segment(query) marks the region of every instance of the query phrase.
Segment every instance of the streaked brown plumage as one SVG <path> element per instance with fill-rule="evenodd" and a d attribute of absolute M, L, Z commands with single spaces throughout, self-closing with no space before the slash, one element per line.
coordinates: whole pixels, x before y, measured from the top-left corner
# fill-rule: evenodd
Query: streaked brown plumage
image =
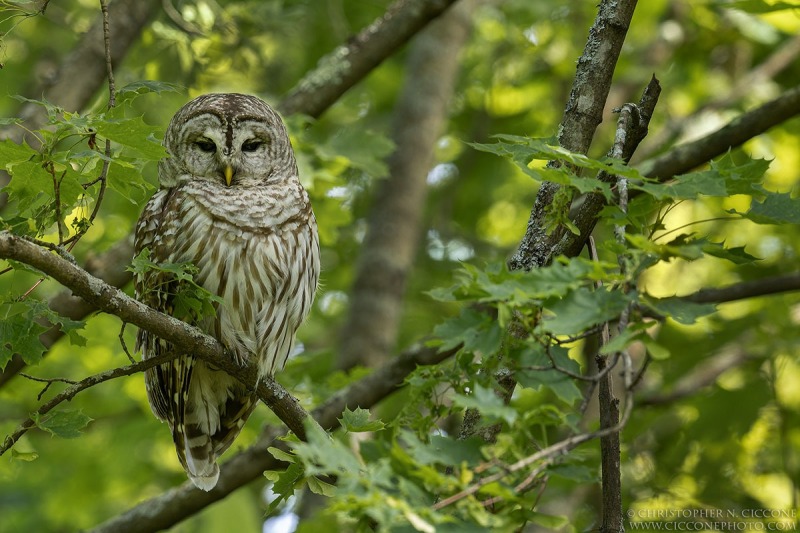
<path fill-rule="evenodd" d="M 205 318 L 196 325 L 220 341 L 237 364 L 257 363 L 260 377 L 271 375 L 282 369 L 293 346 L 295 332 L 310 310 L 319 278 L 319 248 L 316 223 L 307 194 L 299 182 L 294 155 L 283 122 L 269 106 L 256 97 L 232 93 L 202 95 L 187 104 L 172 118 L 163 143 L 169 154 L 159 165 L 160 188 L 147 203 L 136 227 L 135 250 L 137 255 L 147 247 L 154 262 L 192 262 L 198 269 L 195 281 L 224 300 L 214 317 Z M 220 472 L 215 460 L 232 444 L 256 404 L 256 398 L 232 377 L 188 353 L 145 373 L 147 392 L 154 415 L 170 424 L 178 456 L 191 481 L 204 491 L 215 487 Z M 174 283 L 162 273 L 152 271 L 135 278 L 136 297 L 152 307 L 171 314 Z M 173 349 L 169 344 L 141 329 L 136 342 L 145 359 Z"/>

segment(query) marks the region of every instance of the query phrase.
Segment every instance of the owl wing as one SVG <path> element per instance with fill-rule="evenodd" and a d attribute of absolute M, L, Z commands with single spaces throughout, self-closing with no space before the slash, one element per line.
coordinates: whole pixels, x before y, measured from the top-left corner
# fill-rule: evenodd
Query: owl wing
<path fill-rule="evenodd" d="M 190 355 L 178 356 L 170 362 L 148 369 L 145 373 L 146 388 L 152 411 L 160 419 L 168 422 L 180 463 L 198 487 L 208 491 L 215 485 L 219 474 L 216 458 L 231 445 L 256 406 L 256 398 L 239 387 L 224 393 L 227 397 L 222 406 L 215 407 L 213 387 L 209 389 L 208 384 L 223 379 L 227 382 L 233 378 L 211 378 L 217 371 Z M 184 217 L 180 207 L 181 193 L 175 189 L 161 189 L 147 203 L 137 224 L 134 243 L 136 256 L 146 249 L 150 250 L 150 260 L 156 263 L 173 262 L 192 255 L 185 247 L 190 243 L 203 241 L 200 237 L 192 234 L 191 217 Z M 135 282 L 136 295 L 139 300 L 153 308 L 171 315 L 173 311 L 172 296 L 176 291 L 175 281 L 163 272 L 150 270 L 136 275 Z M 172 351 L 173 345 L 144 330 L 139 330 L 136 349 L 141 349 L 144 359 Z M 192 392 L 192 376 L 200 371 Z M 196 280 L 202 284 L 202 275 Z M 196 258 L 194 263 L 203 263 Z"/>
<path fill-rule="evenodd" d="M 150 253 L 150 259 L 155 262 L 167 260 L 163 257 L 165 246 L 162 231 L 166 216 L 165 212 L 174 194 L 174 189 L 161 189 L 147 203 L 137 223 L 134 242 L 134 252 L 137 256 L 147 248 Z M 159 419 L 169 421 L 175 420 L 173 412 L 176 406 L 169 391 L 180 384 L 182 375 L 190 374 L 191 369 L 181 368 L 181 358 L 176 358 L 174 361 L 148 369 L 145 373 L 146 388 L 152 411 Z M 155 309 L 170 314 L 172 309 L 169 286 L 171 282 L 163 272 L 147 271 L 143 273 L 137 273 L 134 279 L 135 295 L 138 300 Z M 170 344 L 145 330 L 140 328 L 137 337 L 136 349 L 141 349 L 144 360 L 166 353 L 173 348 Z"/>

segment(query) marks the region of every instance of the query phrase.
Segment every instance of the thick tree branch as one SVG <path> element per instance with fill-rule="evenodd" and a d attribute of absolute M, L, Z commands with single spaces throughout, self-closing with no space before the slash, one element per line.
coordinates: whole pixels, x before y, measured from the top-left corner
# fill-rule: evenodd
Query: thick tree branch
<path fill-rule="evenodd" d="M 726 152 L 731 148 L 739 146 L 748 140 L 800 114 L 800 86 L 796 86 L 775 99 L 753 110 L 739 116 L 718 130 L 695 141 L 674 147 L 660 156 L 641 163 L 638 167 L 645 176 L 667 180 L 691 170 Z"/>
<path fill-rule="evenodd" d="M 123 287 L 131 281 L 131 273 L 124 269 L 129 264 L 133 255 L 132 236 L 117 243 L 107 251 L 99 255 L 90 255 L 83 268 L 91 275 L 102 280 L 115 287 Z M 51 309 L 60 315 L 75 320 L 82 320 L 97 308 L 75 295 L 67 288 L 49 300 L 48 305 Z M 11 378 L 24 368 L 26 363 L 16 354 L 0 374 L 0 387 L 4 386 Z M 57 327 L 53 327 L 38 337 L 43 345 L 48 349 L 63 336 L 63 332 Z M 43 325 L 51 327 L 46 321 Z"/>
<path fill-rule="evenodd" d="M 800 271 L 770 278 L 742 282 L 718 288 L 708 288 L 680 298 L 695 303 L 723 303 L 750 298 L 800 290 Z"/>
<path fill-rule="evenodd" d="M 600 5 L 582 55 L 579 59 L 570 95 L 558 131 L 559 144 L 572 152 L 587 153 L 596 129 L 600 123 L 617 61 L 638 0 L 623 0 L 619 2 L 604 0 Z M 550 182 L 544 182 L 539 190 L 523 237 L 516 252 L 508 262 L 509 270 L 528 270 L 546 265 L 553 256 L 553 246 L 565 232 L 561 227 L 548 236 L 545 230 L 545 217 L 547 209 L 551 207 L 560 185 Z M 472 408 L 466 411 L 460 437 L 465 438 L 475 430 L 481 417 L 479 410 Z M 514 376 L 501 376 L 502 387 L 495 391 L 505 402 L 509 401 L 516 385 Z M 499 431 L 499 425 L 488 427 L 484 434 L 492 443 Z M 631 155 L 641 139 L 638 132 L 631 132 L 630 139 L 638 139 L 630 150 Z M 515 327 L 509 327 L 510 338 L 517 334 Z M 558 166 L 558 161 L 550 161 L 547 166 Z"/>
<path fill-rule="evenodd" d="M 704 103 L 688 116 L 682 116 L 672 117 L 668 123 L 662 127 L 656 135 L 649 137 L 647 145 L 642 147 L 637 153 L 637 159 L 641 161 L 645 160 L 665 146 L 673 142 L 688 129 L 702 120 L 708 111 L 725 109 L 734 105 L 744 97 L 753 92 L 753 88 L 767 80 L 770 80 L 783 70 L 795 63 L 800 53 L 800 35 L 789 39 L 762 62 L 745 75 L 737 79 L 729 93 Z"/>
<path fill-rule="evenodd" d="M 226 496 L 247 483 L 261 478 L 264 471 L 285 467 L 266 450 L 272 446 L 286 450 L 286 442 L 275 440 L 285 433 L 281 428 L 267 426 L 256 443 L 223 463 L 217 487 L 208 492 L 200 491 L 188 481 L 179 487 L 143 502 L 93 529 L 92 533 L 135 533 L 156 531 L 170 527 Z M 334 396 L 311 412 L 311 416 L 327 431 L 338 427 L 338 420 L 345 407 L 370 408 L 397 389 L 401 385 L 408 374 L 418 366 L 438 364 L 458 352 L 460 346 L 442 353 L 424 346 L 404 353 Z"/>
<path fill-rule="evenodd" d="M 628 162 L 638 146 L 648 133 L 649 124 L 654 112 L 661 92 L 661 87 L 654 75 L 644 91 L 639 103 L 635 108 L 638 113 L 627 122 L 626 127 L 618 127 L 617 136 L 622 135 L 621 142 L 615 143 L 618 147 L 609 151 L 609 156 L 616 157 Z M 569 232 L 562 232 L 562 239 L 553 245 L 552 252 L 553 256 L 563 254 L 569 257 L 578 256 L 592 232 L 597 222 L 599 213 L 606 204 L 605 196 L 593 192 L 587 196 L 575 215 L 573 222 L 579 230 L 579 235 Z M 617 178 L 602 171 L 598 176 L 599 180 L 611 183 L 617 182 Z"/>
<path fill-rule="evenodd" d="M 303 423 L 308 415 L 291 395 L 272 379 L 258 380 L 255 366 L 240 367 L 227 357 L 222 346 L 214 339 L 196 328 L 148 307 L 61 257 L 7 231 L 1 231 L 0 236 L 0 258 L 19 261 L 38 269 L 71 290 L 75 294 L 96 308 L 142 328 L 180 347 L 183 353 L 190 353 L 213 364 L 233 376 L 253 390 L 258 382 L 257 394 L 300 439 L 305 435 Z"/>
<path fill-rule="evenodd" d="M 405 82 L 394 113 L 393 138 L 396 148 L 388 160 L 389 176 L 376 184 L 375 198 L 369 214 L 367 230 L 359 257 L 347 320 L 341 332 L 341 347 L 338 364 L 341 368 L 348 369 L 357 365 L 376 366 L 386 360 L 394 349 L 402 311 L 406 281 L 416 256 L 427 191 L 427 175 L 433 163 L 434 148 L 448 114 L 450 100 L 459 64 L 460 51 L 469 36 L 471 14 L 475 0 L 460 0 L 455 6 L 416 37 L 410 49 Z"/>
<path fill-rule="evenodd" d="M 559 145 L 573 152 L 587 154 L 596 129 L 602 120 L 602 116 L 616 64 L 638 0 L 603 0 L 599 7 L 598 14 L 590 31 L 586 46 L 578 64 L 570 96 L 558 132 Z M 507 264 L 511 270 L 528 270 L 548 264 L 552 257 L 552 245 L 560 240 L 566 230 L 562 228 L 556 230 L 550 235 L 546 234 L 544 221 L 547 208 L 552 205 L 560 186 L 551 182 L 544 182 L 540 188 L 533 207 L 524 236 L 517 250 Z M 547 164 L 555 167 L 558 162 L 552 161 Z"/>
<path fill-rule="evenodd" d="M 0 233 L 0 258 L 23 262 L 49 275 L 95 307 L 147 330 L 197 356 L 208 360 L 251 387 L 256 383 L 257 373 L 254 367 L 241 368 L 227 361 L 218 342 L 195 328 L 150 308 L 87 273 L 63 258 L 6 231 Z M 257 444 L 225 463 L 217 487 L 208 493 L 195 489 L 188 483 L 139 506 L 101 527 L 99 531 L 154 531 L 174 524 L 261 475 L 262 471 L 280 465 L 265 450 L 282 431 L 271 428 Z M 369 376 L 357 382 L 313 411 L 313 418 L 326 428 L 334 428 L 344 407 L 370 407 L 395 390 L 416 366 L 435 364 L 451 356 L 457 351 L 458 347 L 441 353 L 429 348 L 420 348 L 403 354 Z M 259 396 L 293 432 L 302 438 L 304 434 L 303 423 L 308 415 L 290 394 L 270 378 L 260 382 L 257 391 Z M 115 372 L 143 370 L 145 363 L 136 363 Z"/>
<path fill-rule="evenodd" d="M 304 77 L 278 106 L 282 114 L 302 113 L 316 118 L 320 115 L 369 72 L 381 63 L 427 24 L 445 11 L 455 0 L 396 0 L 382 16 L 362 31 L 319 61 L 318 66 Z"/>

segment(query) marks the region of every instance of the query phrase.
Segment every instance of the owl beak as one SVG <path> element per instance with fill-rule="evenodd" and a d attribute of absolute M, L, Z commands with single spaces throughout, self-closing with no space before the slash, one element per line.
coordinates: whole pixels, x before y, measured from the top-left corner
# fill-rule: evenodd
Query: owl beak
<path fill-rule="evenodd" d="M 226 183 L 229 187 L 231 185 L 233 174 L 233 170 L 231 166 L 227 164 L 224 170 L 224 175 Z"/>

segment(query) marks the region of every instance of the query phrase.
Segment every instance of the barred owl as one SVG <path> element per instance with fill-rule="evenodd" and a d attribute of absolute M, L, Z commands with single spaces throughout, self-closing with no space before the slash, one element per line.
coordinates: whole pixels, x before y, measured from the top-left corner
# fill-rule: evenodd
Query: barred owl
<path fill-rule="evenodd" d="M 135 229 L 135 254 L 149 248 L 150 259 L 157 263 L 191 262 L 196 266 L 195 282 L 222 299 L 214 316 L 198 319 L 196 325 L 221 343 L 229 357 L 239 364 L 256 363 L 260 377 L 269 376 L 282 369 L 292 349 L 296 330 L 310 310 L 318 281 L 320 265 L 317 226 L 307 194 L 299 181 L 296 162 L 285 127 L 275 111 L 258 98 L 240 94 L 208 94 L 192 100 L 174 114 L 163 142 L 169 155 L 158 164 L 160 188 L 147 203 Z M 169 424 L 179 459 L 191 482 L 207 492 L 215 486 L 220 472 L 216 460 L 233 443 L 256 404 L 257 398 L 237 380 L 189 353 L 145 372 L 147 394 L 153 414 Z M 136 297 L 153 308 L 172 314 L 177 283 L 162 271 L 151 270 L 135 278 Z M 141 329 L 136 342 L 145 359 L 176 349 L 172 345 Z"/>

